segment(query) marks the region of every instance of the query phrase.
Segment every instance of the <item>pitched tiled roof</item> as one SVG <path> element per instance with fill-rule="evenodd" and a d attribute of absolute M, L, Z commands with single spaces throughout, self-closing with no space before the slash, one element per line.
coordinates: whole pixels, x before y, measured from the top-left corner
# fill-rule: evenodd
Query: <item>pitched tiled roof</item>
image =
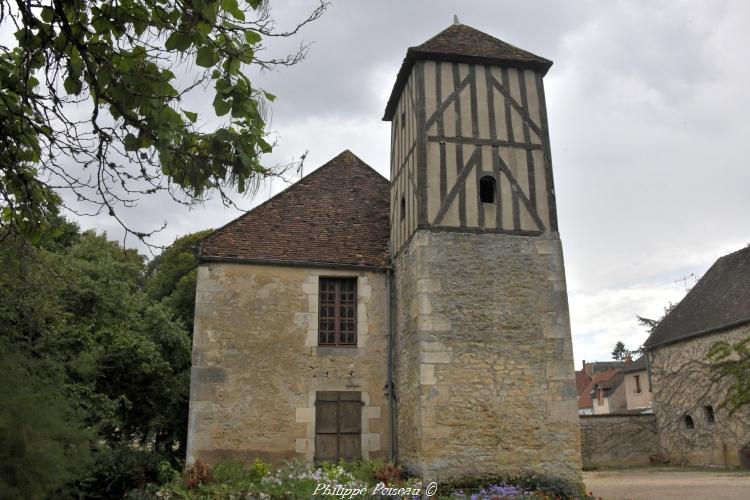
<path fill-rule="evenodd" d="M 584 370 L 579 370 L 575 372 L 576 381 L 577 395 L 583 393 L 585 389 L 591 381 L 591 377 L 586 374 Z"/>
<path fill-rule="evenodd" d="M 619 374 L 619 370 L 612 368 L 606 371 L 597 373 L 591 378 L 591 380 L 588 385 L 578 397 L 579 408 L 587 408 L 592 407 L 592 393 L 597 385 L 608 382 L 615 378 Z"/>
<path fill-rule="evenodd" d="M 347 150 L 277 195 L 209 235 L 202 242 L 200 255 L 203 260 L 232 259 L 273 263 L 325 264 L 384 268 L 389 266 L 389 181 Z"/>
<path fill-rule="evenodd" d="M 462 24 L 454 24 L 418 46 L 408 48 L 406 56 L 399 71 L 396 81 L 387 105 L 383 119 L 387 121 L 391 120 L 403 88 L 406 84 L 411 69 L 417 60 L 436 60 L 510 66 L 528 68 L 547 73 L 553 62 L 509 44 L 483 32 Z"/>
<path fill-rule="evenodd" d="M 681 302 L 677 304 L 657 326 L 644 344 L 645 347 L 652 347 L 673 342 L 750 322 L 750 246 L 718 259 L 685 297 Z"/>

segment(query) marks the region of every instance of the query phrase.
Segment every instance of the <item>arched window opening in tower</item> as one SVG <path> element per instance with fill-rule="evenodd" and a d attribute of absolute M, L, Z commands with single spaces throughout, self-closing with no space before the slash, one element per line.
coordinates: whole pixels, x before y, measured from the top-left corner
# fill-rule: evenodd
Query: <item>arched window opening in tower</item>
<path fill-rule="evenodd" d="M 684 419 L 685 425 L 687 429 L 694 429 L 695 426 L 692 417 L 689 415 L 685 415 Z"/>
<path fill-rule="evenodd" d="M 404 220 L 405 219 L 406 211 L 405 197 L 402 197 L 400 201 L 400 220 Z"/>
<path fill-rule="evenodd" d="M 480 179 L 479 185 L 480 199 L 481 203 L 495 203 L 496 191 L 496 181 L 494 177 L 490 176 L 485 176 Z"/>

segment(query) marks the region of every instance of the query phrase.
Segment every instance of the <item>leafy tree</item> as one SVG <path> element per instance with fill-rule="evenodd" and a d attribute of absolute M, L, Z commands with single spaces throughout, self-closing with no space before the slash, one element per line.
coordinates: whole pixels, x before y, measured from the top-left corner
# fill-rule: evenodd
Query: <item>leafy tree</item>
<path fill-rule="evenodd" d="M 144 290 L 149 286 L 144 257 L 90 231 L 74 234 L 45 235 L 41 246 L 31 247 L 18 237 L 6 236 L 0 244 L 0 350 L 3 373 L 7 367 L 12 387 L 4 386 L 0 394 L 0 454 L 0 497 L 42 497 L 71 488 L 79 495 L 117 497 L 147 481 L 156 480 L 158 464 L 165 460 L 177 465 L 184 455 L 189 387 L 190 340 L 184 326 L 164 303 L 152 300 Z M 38 471 L 48 471 L 49 475 L 37 481 Z M 13 434 L 28 427 L 26 434 Z"/>
<path fill-rule="evenodd" d="M 79 203 L 67 208 L 80 213 L 109 213 L 128 231 L 143 239 L 150 233 L 130 229 L 119 213 L 121 208 L 134 205 L 139 198 L 162 190 L 181 203 L 194 203 L 217 191 L 226 203 L 230 203 L 227 187 L 250 193 L 262 179 L 278 172 L 261 164 L 261 155 L 270 151 L 265 124 L 265 108 L 275 96 L 255 87 L 245 71 L 251 65 L 262 68 L 295 64 L 306 54 L 305 46 L 283 58 L 263 58 L 263 38 L 294 35 L 304 25 L 320 17 L 328 4 L 323 0 L 300 24 L 286 32 L 276 31 L 266 0 L 125 0 L 114 2 L 99 0 L 0 0 L 0 30 L 15 33 L 16 46 L 0 46 L 0 184 L 0 228 L 12 229 L 36 241 L 51 226 L 62 200 L 55 190 L 67 189 Z M 181 105 L 182 98 L 196 88 L 209 88 L 216 116 L 226 117 L 223 124 L 212 128 L 196 112 Z M 179 69 L 187 69 L 187 75 L 178 77 Z"/>
<path fill-rule="evenodd" d="M 724 404 L 728 407 L 731 414 L 746 406 L 750 405 L 750 337 L 732 344 L 725 341 L 718 341 L 711 346 L 707 358 L 714 364 L 713 368 L 715 372 L 715 381 L 722 380 L 727 380 L 729 384 L 728 392 Z"/>
<path fill-rule="evenodd" d="M 187 235 L 179 238 L 159 255 L 150 261 L 147 267 L 148 284 L 146 290 L 150 298 L 156 301 L 161 301 L 174 312 L 175 316 L 183 322 L 188 332 L 192 334 L 195 303 L 195 291 L 197 280 L 197 246 L 200 240 L 209 234 L 212 230 L 206 230 Z"/>
<path fill-rule="evenodd" d="M 6 499 L 51 498 L 68 484 L 79 478 L 91 464 L 90 444 L 95 434 L 84 426 L 80 410 L 67 396 L 64 386 L 65 374 L 63 365 L 55 360 L 41 358 L 11 342 L 6 338 L 0 338 L 0 371 L 3 375 L 3 381 L 0 385 L 0 484 L 0 497 Z"/>
<path fill-rule="evenodd" d="M 622 341 L 618 341 L 615 346 L 612 352 L 612 359 L 618 361 L 623 361 L 626 357 L 630 355 L 630 351 L 626 349 L 625 345 Z"/>

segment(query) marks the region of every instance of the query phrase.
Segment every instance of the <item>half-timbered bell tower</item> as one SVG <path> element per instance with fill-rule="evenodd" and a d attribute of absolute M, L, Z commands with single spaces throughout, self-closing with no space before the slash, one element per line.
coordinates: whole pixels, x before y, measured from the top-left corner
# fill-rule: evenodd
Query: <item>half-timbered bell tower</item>
<path fill-rule="evenodd" d="M 577 405 L 565 278 L 557 222 L 543 79 L 553 63 L 460 23 L 456 23 L 421 45 L 409 48 L 386 108 L 384 120 L 391 122 L 391 249 L 394 266 L 395 322 L 394 359 L 398 457 L 409 469 L 427 478 L 441 479 L 534 472 L 581 481 Z"/>

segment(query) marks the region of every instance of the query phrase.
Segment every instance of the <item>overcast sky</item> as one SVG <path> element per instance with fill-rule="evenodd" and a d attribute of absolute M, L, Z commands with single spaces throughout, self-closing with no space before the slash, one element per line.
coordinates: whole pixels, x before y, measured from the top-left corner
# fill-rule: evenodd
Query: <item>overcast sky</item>
<path fill-rule="evenodd" d="M 374 1 L 335 0 L 321 20 L 305 28 L 293 42 L 312 42 L 307 60 L 289 69 L 252 77 L 257 84 L 277 95 L 270 127 L 278 134 L 278 146 L 267 163 L 284 163 L 308 151 L 305 175 L 346 148 L 388 177 L 389 125 L 381 120 L 385 104 L 407 47 L 417 45 L 448 26 L 456 13 L 462 22 L 555 62 L 545 79 L 561 237 L 564 246 L 576 362 L 609 359 L 614 342 L 622 339 L 630 349 L 639 346 L 647 336 L 634 319 L 636 314 L 658 317 L 667 303 L 680 300 L 688 286 L 720 256 L 750 243 L 750 172 L 746 153 L 750 141 L 749 100 L 750 1 L 469 1 Z M 213 203 L 189 211 L 163 199 L 150 199 L 126 214 L 130 222 L 146 230 L 166 220 L 169 225 L 159 238 L 164 244 L 183 234 L 222 225 L 240 214 Z M 314 4 L 309 1 L 270 1 L 280 29 L 303 17 Z M 80 220 L 83 227 L 94 227 L 116 237 L 120 234 L 107 217 Z M 242 207 L 250 208 L 286 186 L 279 183 L 264 187 L 254 199 L 240 199 Z M 182 108 L 210 113 L 210 96 L 192 95 Z M 268 51 L 280 54 L 289 47 L 276 43 Z"/>

